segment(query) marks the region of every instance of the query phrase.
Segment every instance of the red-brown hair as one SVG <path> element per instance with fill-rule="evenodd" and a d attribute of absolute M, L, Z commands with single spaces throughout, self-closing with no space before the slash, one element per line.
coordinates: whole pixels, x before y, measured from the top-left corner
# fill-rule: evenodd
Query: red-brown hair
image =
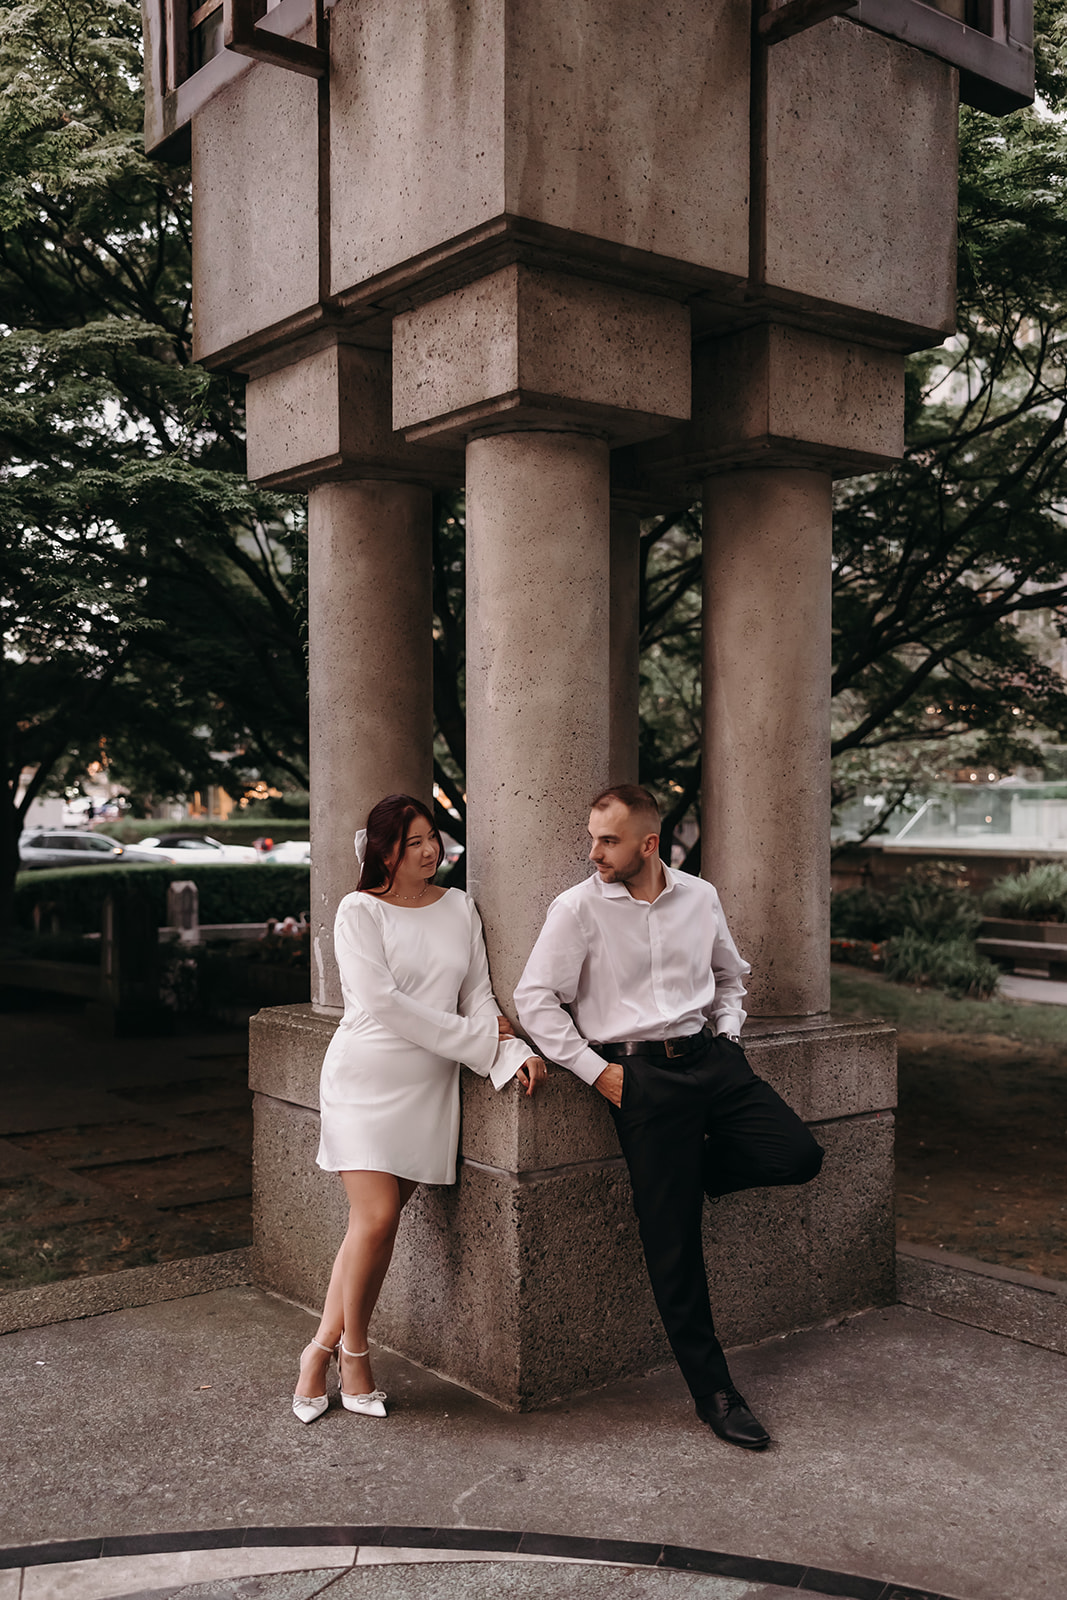
<path fill-rule="evenodd" d="M 618 784 L 601 791 L 590 803 L 590 809 L 594 811 L 607 808 L 613 801 L 621 803 L 632 815 L 636 814 L 640 821 L 647 824 L 649 833 L 658 833 L 660 829 L 660 818 L 658 805 L 655 798 L 647 788 L 634 784 Z"/>
<path fill-rule="evenodd" d="M 431 811 L 419 800 L 409 795 L 393 794 L 385 797 L 372 808 L 367 820 L 367 840 L 363 864 L 357 886 L 358 890 L 391 890 L 403 852 L 403 842 L 412 821 L 417 815 L 429 823 L 438 848 L 438 867 L 443 855 L 443 845 Z M 395 851 L 395 860 L 390 870 L 388 862 Z"/>

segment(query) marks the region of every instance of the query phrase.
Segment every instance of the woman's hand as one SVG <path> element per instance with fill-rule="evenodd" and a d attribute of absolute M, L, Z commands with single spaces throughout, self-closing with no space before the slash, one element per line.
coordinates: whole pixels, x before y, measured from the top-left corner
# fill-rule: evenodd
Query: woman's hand
<path fill-rule="evenodd" d="M 527 1097 L 532 1096 L 535 1092 L 538 1085 L 544 1081 L 547 1075 L 547 1071 L 544 1061 L 539 1057 L 532 1055 L 516 1073 L 516 1080 L 525 1091 Z"/>
<path fill-rule="evenodd" d="M 498 1015 L 497 1019 L 498 1025 L 498 1041 L 513 1039 L 515 1035 L 513 1027 L 508 1018 L 502 1015 Z"/>

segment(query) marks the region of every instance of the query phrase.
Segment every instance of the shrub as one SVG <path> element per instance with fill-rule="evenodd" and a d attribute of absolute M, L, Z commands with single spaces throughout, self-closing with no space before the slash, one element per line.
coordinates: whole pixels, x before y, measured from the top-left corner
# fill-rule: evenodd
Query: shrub
<path fill-rule="evenodd" d="M 838 891 L 831 897 L 830 924 L 832 936 L 839 939 L 872 942 L 879 942 L 897 930 L 891 913 L 887 896 L 864 888 Z"/>
<path fill-rule="evenodd" d="M 146 897 L 159 926 L 165 923 L 167 886 L 174 881 L 195 881 L 199 890 L 199 920 L 205 924 L 257 922 L 306 910 L 310 903 L 310 869 L 299 865 L 192 864 L 188 866 L 147 864 L 143 865 L 39 870 L 18 875 L 15 895 L 16 915 L 22 927 L 31 927 L 35 903 L 53 908 L 63 931 L 97 932 L 101 925 L 103 903 L 108 894 L 134 893 Z"/>
<path fill-rule="evenodd" d="M 972 941 L 965 937 L 942 939 L 926 936 L 912 929 L 906 929 L 886 943 L 884 950 L 885 973 L 891 980 L 938 987 L 958 996 L 985 999 L 996 992 L 1000 972 L 994 963 L 978 954 Z"/>
<path fill-rule="evenodd" d="M 909 872 L 892 890 L 859 889 L 839 891 L 831 899 L 831 934 L 837 937 L 877 942 L 911 931 L 928 937 L 951 940 L 976 936 L 981 920 L 981 911 L 967 890 L 959 886 L 954 869 L 932 864 Z"/>
<path fill-rule="evenodd" d="M 992 914 L 1004 917 L 1038 921 L 1067 922 L 1067 865 L 1055 861 L 1037 865 L 1022 873 L 1007 876 L 994 883 L 988 891 L 985 902 L 987 910 Z"/>
<path fill-rule="evenodd" d="M 951 878 L 936 866 L 924 871 L 906 875 L 891 897 L 892 913 L 899 933 L 912 932 L 928 938 L 949 941 L 974 939 L 983 920 L 980 906 L 967 890 L 957 885 L 954 872 Z"/>
<path fill-rule="evenodd" d="M 225 844 L 252 845 L 257 837 L 269 836 L 277 843 L 289 840 L 306 840 L 309 836 L 309 821 L 307 817 L 268 818 L 262 815 L 251 817 L 242 812 L 225 821 L 218 819 L 188 818 L 176 822 L 157 819 L 136 819 L 128 817 L 113 821 L 106 820 L 94 827 L 93 831 L 124 844 L 133 845 L 146 838 L 173 833 L 210 836 Z"/>

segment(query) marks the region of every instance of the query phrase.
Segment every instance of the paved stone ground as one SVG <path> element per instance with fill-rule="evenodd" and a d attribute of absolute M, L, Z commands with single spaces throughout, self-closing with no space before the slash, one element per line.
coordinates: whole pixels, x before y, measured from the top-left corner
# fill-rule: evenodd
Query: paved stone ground
<path fill-rule="evenodd" d="M 289 1407 L 297 1354 L 313 1325 L 310 1315 L 252 1288 L 231 1289 L 9 1334 L 0 1339 L 0 1472 L 4 1546 L 86 1538 L 85 1555 L 123 1554 L 122 1536 L 159 1534 L 211 1529 L 249 1547 L 264 1529 L 285 1529 L 291 1543 L 307 1543 L 308 1528 L 335 1527 L 355 1546 L 373 1524 L 379 1545 L 441 1545 L 456 1528 L 541 1535 L 652 1542 L 859 1576 L 867 1586 L 809 1590 L 891 1600 L 898 1586 L 957 1600 L 1063 1600 L 1067 1570 L 1063 1485 L 1067 1478 L 1067 1356 L 908 1307 L 892 1307 L 739 1351 L 731 1358 L 737 1380 L 771 1430 L 775 1444 L 759 1455 L 719 1443 L 697 1420 L 676 1371 L 669 1370 L 524 1415 L 509 1414 L 393 1355 L 381 1353 L 375 1374 L 392 1399 L 387 1420 L 353 1417 L 335 1405 L 310 1428 L 296 1422 Z M 44 1583 L 40 1551 L 11 1555 L 7 1567 L 26 1565 Z M 419 1580 L 402 1593 L 436 1594 Z M 157 1576 L 139 1589 L 166 1587 Z"/>
<path fill-rule="evenodd" d="M 1046 978 L 1004 973 L 1001 977 L 1000 991 L 1003 997 L 1031 1002 L 1067 1006 L 1067 983 L 1050 980 Z"/>
<path fill-rule="evenodd" d="M 247 1084 L 247 1048 L 244 1030 L 192 1033 L 176 1038 L 114 1041 L 87 1008 L 60 1006 L 52 1011 L 8 1012 L 1 1020 L 6 1044 L 0 1076 L 0 1292 L 85 1273 L 92 1274 L 232 1249 L 251 1241 L 251 1097 Z"/>

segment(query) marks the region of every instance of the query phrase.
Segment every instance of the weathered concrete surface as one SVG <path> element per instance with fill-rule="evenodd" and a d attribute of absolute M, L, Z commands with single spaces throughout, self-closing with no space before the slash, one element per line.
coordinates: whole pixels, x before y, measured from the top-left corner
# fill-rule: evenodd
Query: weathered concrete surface
<path fill-rule="evenodd" d="M 606 1585 L 615 1600 L 795 1600 L 796 1589 L 735 1578 L 646 1567 L 623 1569 L 527 1556 L 472 1557 L 456 1560 L 458 1552 L 364 1546 L 296 1546 L 290 1549 L 272 1547 L 194 1550 L 177 1555 L 115 1557 L 0 1573 L 0 1600 L 99 1600 L 106 1585 L 108 1600 L 125 1595 L 134 1600 L 225 1600 L 312 1600 L 328 1587 L 331 1600 L 409 1600 L 416 1592 L 421 1600 L 604 1600 Z"/>
<path fill-rule="evenodd" d="M 479 230 L 503 213 L 505 204 L 503 150 L 504 21 L 500 6 L 488 0 L 460 6 L 438 4 L 428 8 L 411 0 L 372 0 L 367 4 L 337 6 L 331 16 L 331 289 L 336 295 L 440 249 L 444 241 Z"/>
<path fill-rule="evenodd" d="M 340 316 L 362 321 L 401 307 L 412 287 L 435 294 L 475 279 L 521 253 L 564 271 L 575 263 L 638 288 L 697 296 L 701 325 L 720 326 L 734 316 L 746 278 L 761 301 L 851 332 L 869 331 L 903 346 L 949 332 L 953 318 L 956 82 L 953 68 L 838 18 L 768 52 L 766 92 L 757 92 L 755 160 L 750 162 L 750 17 L 738 0 L 685 0 L 657 22 L 656 50 L 648 50 L 647 11 L 633 0 L 581 0 L 563 13 L 547 0 L 479 0 L 460 6 L 369 1 L 331 13 L 330 118 L 320 174 L 329 192 L 329 214 L 318 217 L 319 153 L 316 85 L 296 75 L 257 65 L 223 88 L 193 119 L 196 348 L 201 358 L 246 362 L 280 339 L 303 336 Z"/>
<path fill-rule="evenodd" d="M 889 1024 L 809 1018 L 749 1022 L 744 1046 L 755 1071 L 768 1080 L 806 1121 L 821 1122 L 891 1110 L 896 1104 L 895 1033 Z M 568 1072 L 553 1069 L 536 1097 L 495 1091 L 487 1081 L 467 1072 L 460 1075 L 463 1110 L 462 1152 L 466 1158 L 520 1172 L 535 1172 L 588 1159 L 612 1159 L 619 1153 L 608 1108 Z M 259 1094 L 317 1111 L 319 1075 L 323 1057 L 336 1024 L 334 1019 L 316 1014 L 309 1005 L 263 1009 L 251 1022 L 250 1086 Z"/>
<path fill-rule="evenodd" d="M 889 1024 L 869 1021 L 839 1021 L 824 1017 L 785 1019 L 752 1019 L 745 1025 L 744 1046 L 754 1071 L 768 1080 L 805 1121 L 816 1122 L 888 1110 L 896 1106 L 896 1032 Z"/>
<path fill-rule="evenodd" d="M 688 309 L 676 301 L 514 264 L 393 318 L 393 425 L 411 440 L 429 438 L 463 442 L 473 428 L 493 422 L 598 424 L 617 442 L 662 432 L 690 414 L 690 341 Z"/>
<path fill-rule="evenodd" d="M 692 0 L 656 14 L 654 48 L 650 48 L 649 13 L 637 0 L 581 0 L 562 9 L 551 0 L 510 0 L 508 8 L 506 196 L 508 212 L 572 236 L 607 241 L 621 250 L 689 264 L 726 281 L 744 275 L 747 263 L 749 18 L 736 0 Z"/>
<path fill-rule="evenodd" d="M 335 1406 L 311 1428 L 297 1424 L 288 1409 L 297 1357 L 314 1323 L 303 1313 L 255 1290 L 234 1290 L 6 1336 L 0 1343 L 0 1470 L 5 1486 L 4 1543 L 173 1529 L 344 1524 L 525 1529 L 608 1538 L 653 1539 L 845 1571 L 975 1600 L 1062 1600 L 1067 1554 L 1061 1487 L 1067 1467 L 1067 1358 L 900 1306 L 735 1352 L 731 1361 L 737 1381 L 772 1432 L 776 1444 L 762 1456 L 731 1450 L 698 1424 L 673 1369 L 530 1414 L 506 1413 L 388 1353 L 377 1356 L 375 1375 L 390 1395 L 391 1415 L 384 1423 L 351 1416 Z"/>
<path fill-rule="evenodd" d="M 407 443 L 392 427 L 392 364 L 389 351 L 334 342 L 303 356 L 252 376 L 246 388 L 249 479 L 271 486 L 298 488 L 334 477 L 382 478 L 424 483 L 432 487 L 463 482 L 463 464 L 461 452 Z"/>
<path fill-rule="evenodd" d="M 733 937 L 753 967 L 746 1006 L 752 1016 L 792 1017 L 829 1011 L 829 805 L 830 779 L 831 481 L 828 473 L 794 468 L 740 471 L 709 478 L 704 490 L 704 779 L 702 799 L 702 873 L 718 887 Z"/>
<path fill-rule="evenodd" d="M 338 903 L 359 881 L 353 841 L 374 803 L 389 793 L 412 793 L 429 803 L 432 784 L 432 635 L 431 492 L 424 487 L 390 482 L 321 483 L 309 495 L 308 528 L 309 670 L 311 829 L 315 844 L 311 873 L 312 1001 L 336 1009 L 343 1003 L 333 947 L 334 920 Z"/>
<path fill-rule="evenodd" d="M 463 1074 L 462 1162 L 455 1187 L 422 1187 L 404 1212 L 392 1268 L 371 1328 L 377 1340 L 507 1406 L 528 1408 L 628 1373 L 642 1374 L 669 1356 L 643 1265 L 627 1176 L 606 1106 L 572 1076 L 557 1070 L 534 1101 Z M 791 1087 L 827 1153 L 822 1174 L 811 1186 L 728 1197 L 706 1208 L 704 1230 L 713 1308 L 723 1337 L 732 1342 L 753 1339 L 893 1300 L 893 1034 L 886 1027 L 822 1023 L 753 1038 L 753 1067 L 788 1095 Z M 332 1025 L 306 1008 L 277 1008 L 253 1020 L 251 1080 L 255 1089 L 255 1281 L 310 1307 L 320 1303 L 348 1215 L 340 1183 L 316 1168 L 318 1071 Z"/>
<path fill-rule="evenodd" d="M 913 327 L 920 341 L 951 332 L 955 324 L 955 246 L 957 131 L 957 75 L 953 67 L 843 19 L 834 18 L 768 51 L 766 117 L 766 282 L 769 290 L 784 299 L 820 302 L 834 316 L 852 310 L 873 326 L 878 319 Z"/>
<path fill-rule="evenodd" d="M 898 1295 L 903 1303 L 1067 1355 L 1067 1284 L 919 1245 L 903 1244 L 898 1248 Z"/>
<path fill-rule="evenodd" d="M 251 1250 L 246 1247 L 223 1252 L 78 1278 L 72 1278 L 24 1289 L 0 1293 L 0 1334 L 177 1299 L 253 1281 Z"/>
<path fill-rule="evenodd" d="M 692 485 L 698 493 L 700 481 L 721 466 L 819 466 L 839 476 L 888 465 L 903 455 L 904 357 L 899 352 L 880 349 L 794 327 L 767 323 L 738 332 L 701 340 L 694 345 L 692 419 L 667 436 L 638 445 L 633 456 L 639 468 L 661 480 Z"/>
<path fill-rule="evenodd" d="M 587 800 L 609 781 L 610 563 L 609 455 L 603 439 L 572 433 L 547 431 L 503 434 L 473 440 L 467 449 L 467 786 L 474 799 L 468 812 L 467 883 L 481 910 L 496 994 L 506 1008 L 552 897 L 587 873 Z"/>
<path fill-rule="evenodd" d="M 199 360 L 241 344 L 268 328 L 286 324 L 301 330 L 319 323 L 319 260 L 317 88 L 314 80 L 269 68 L 269 83 L 261 67 L 244 73 L 207 104 L 192 122 L 194 357 Z"/>
<path fill-rule="evenodd" d="M 625 260 L 632 270 L 638 252 L 702 268 L 702 278 L 731 287 L 746 272 L 747 246 L 749 18 L 733 0 L 693 0 L 658 21 L 655 51 L 648 48 L 648 12 L 633 0 L 582 0 L 562 12 L 553 4 L 490 0 L 435 7 L 370 0 L 356 9 L 340 5 L 332 17 L 332 286 L 335 294 L 354 301 L 407 275 L 413 258 L 427 271 L 476 251 L 519 218 L 552 242 L 565 229 L 571 252 Z M 714 48 L 694 48 L 695 39 L 714 39 Z"/>

